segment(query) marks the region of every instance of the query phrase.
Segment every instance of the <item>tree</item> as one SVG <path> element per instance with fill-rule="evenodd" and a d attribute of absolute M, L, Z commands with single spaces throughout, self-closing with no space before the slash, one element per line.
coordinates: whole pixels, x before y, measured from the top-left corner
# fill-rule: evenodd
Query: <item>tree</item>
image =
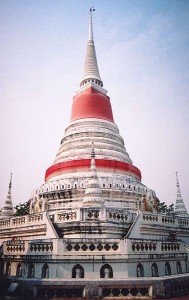
<path fill-rule="evenodd" d="M 158 206 L 158 212 L 164 213 L 168 215 L 171 215 L 174 211 L 174 206 L 173 202 L 172 204 L 168 206 L 164 203 L 166 202 L 160 202 Z"/>
<path fill-rule="evenodd" d="M 16 210 L 14 215 L 17 216 L 21 216 L 30 214 L 29 213 L 29 202 L 24 202 L 26 203 L 21 203 L 23 204 L 19 203 L 15 208 L 15 210 Z"/>
<path fill-rule="evenodd" d="M 169 215 L 173 213 L 174 213 L 174 205 L 172 202 L 172 204 L 168 206 L 167 211 L 168 216 Z"/>
<path fill-rule="evenodd" d="M 158 212 L 165 213 L 166 213 L 167 209 L 167 204 L 166 206 L 165 202 L 160 202 L 158 208 Z"/>

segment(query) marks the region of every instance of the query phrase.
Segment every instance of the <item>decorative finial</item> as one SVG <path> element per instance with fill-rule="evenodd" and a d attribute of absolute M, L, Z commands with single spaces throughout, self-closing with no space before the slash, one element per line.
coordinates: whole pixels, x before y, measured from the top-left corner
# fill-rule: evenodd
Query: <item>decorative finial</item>
<path fill-rule="evenodd" d="M 94 142 L 92 142 L 91 155 L 91 167 L 90 168 L 92 172 L 96 173 L 96 169 L 95 156 L 94 146 Z"/>
<path fill-rule="evenodd" d="M 93 37 L 93 33 L 92 18 L 92 12 L 95 11 L 94 6 L 90 8 L 89 13 L 89 26 L 88 39 L 88 43 L 92 43 L 93 46 L 94 44 Z"/>
<path fill-rule="evenodd" d="M 87 206 L 100 206 L 104 203 L 104 199 L 102 197 L 102 193 L 100 185 L 98 178 L 97 171 L 96 172 L 95 157 L 94 144 L 92 141 L 91 158 L 91 165 L 89 179 L 86 187 L 85 194 L 83 200 L 84 205 Z"/>
<path fill-rule="evenodd" d="M 89 11 L 90 11 L 91 15 L 93 10 L 94 12 L 95 10 L 94 6 L 92 6 Z"/>
<path fill-rule="evenodd" d="M 91 86 L 104 94 L 108 93 L 107 92 L 103 87 L 103 83 L 101 79 L 98 67 L 96 53 L 94 42 L 93 33 L 93 29 L 92 14 L 95 10 L 94 6 L 92 6 L 89 10 L 89 23 L 88 36 L 87 49 L 85 62 L 84 71 L 83 77 L 80 83 L 80 87 L 81 87 L 80 91 L 85 89 L 91 87 Z"/>

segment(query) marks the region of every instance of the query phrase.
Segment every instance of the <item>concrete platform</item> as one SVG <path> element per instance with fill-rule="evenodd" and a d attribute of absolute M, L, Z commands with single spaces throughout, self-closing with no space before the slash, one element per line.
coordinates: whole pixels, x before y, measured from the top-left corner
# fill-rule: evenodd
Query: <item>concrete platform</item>
<path fill-rule="evenodd" d="M 189 299 L 189 273 L 184 274 L 174 275 L 171 276 L 157 277 L 130 278 L 128 279 L 106 279 L 88 280 L 84 278 L 82 279 L 57 279 L 17 278 L 4 278 L 5 281 L 9 280 L 9 288 L 7 296 L 15 295 L 19 296 L 19 299 L 36 299 L 40 300 L 45 299 L 72 299 L 74 298 L 79 300 L 84 298 L 93 299 L 105 299 L 109 300 L 122 299 L 139 299 L 143 300 L 152 299 L 178 299 L 182 300 L 182 296 L 184 300 Z"/>

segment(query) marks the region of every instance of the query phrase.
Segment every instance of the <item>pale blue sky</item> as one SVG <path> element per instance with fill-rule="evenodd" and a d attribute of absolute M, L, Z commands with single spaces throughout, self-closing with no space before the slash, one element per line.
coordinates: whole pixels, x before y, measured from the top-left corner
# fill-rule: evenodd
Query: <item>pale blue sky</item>
<path fill-rule="evenodd" d="M 189 69 L 189 1 L 179 0 L 138 0 L 105 0 L 101 1 L 73 0 L 29 0 L 0 0 L 0 65 L 1 69 L 0 82 L 0 137 L 1 141 L 0 154 L 0 207 L 3 206 L 7 193 L 10 172 L 13 172 L 13 199 L 14 205 L 28 200 L 32 191 L 43 183 L 45 171 L 53 162 L 66 127 L 69 123 L 72 99 L 82 77 L 88 30 L 88 11 L 91 6 L 95 5 L 94 22 L 94 35 L 100 74 L 111 100 L 115 120 L 125 141 L 126 148 L 134 164 L 141 170 L 144 184 L 156 191 L 157 196 L 168 204 L 174 202 L 176 196 L 175 171 L 178 171 L 182 195 L 189 211 Z"/>

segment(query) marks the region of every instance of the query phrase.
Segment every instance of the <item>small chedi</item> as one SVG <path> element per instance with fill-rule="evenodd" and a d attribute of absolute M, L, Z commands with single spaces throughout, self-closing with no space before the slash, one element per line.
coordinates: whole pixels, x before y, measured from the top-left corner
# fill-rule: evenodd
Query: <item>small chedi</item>
<path fill-rule="evenodd" d="M 92 22 L 92 8 L 89 15 L 89 32 L 84 71 L 79 90 L 74 94 L 70 124 L 66 129 L 56 156 L 53 165 L 48 168 L 45 175 L 45 181 L 32 195 L 28 202 L 29 208 L 29 214 L 15 217 L 11 197 L 12 175 L 10 181 L 7 199 L 0 213 L 0 232 L 1 282 L 6 283 L 5 295 L 26 299 L 26 295 L 32 299 L 69 298 L 131 298 L 166 298 L 183 294 L 189 294 L 189 217 L 181 195 L 177 172 L 176 174 L 177 194 L 175 210 L 169 214 L 162 213 L 159 209 L 160 203 L 154 191 L 144 185 L 141 181 L 141 172 L 133 163 L 125 148 L 124 141 L 114 120 L 110 100 L 105 89 L 99 72 L 94 44 Z"/>

